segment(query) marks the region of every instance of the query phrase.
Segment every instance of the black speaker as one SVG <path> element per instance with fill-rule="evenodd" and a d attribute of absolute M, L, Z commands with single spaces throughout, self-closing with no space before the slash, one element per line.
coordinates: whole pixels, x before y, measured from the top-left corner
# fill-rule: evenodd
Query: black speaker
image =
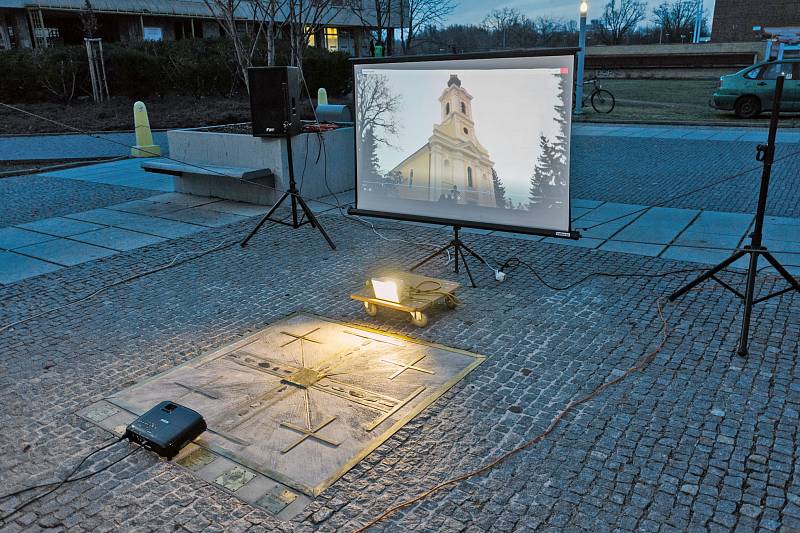
<path fill-rule="evenodd" d="M 260 137 L 294 135 L 300 131 L 300 120 L 298 109 L 300 101 L 299 68 L 286 66 L 274 66 L 272 67 L 253 67 L 248 69 L 252 126 L 252 135 Z"/>

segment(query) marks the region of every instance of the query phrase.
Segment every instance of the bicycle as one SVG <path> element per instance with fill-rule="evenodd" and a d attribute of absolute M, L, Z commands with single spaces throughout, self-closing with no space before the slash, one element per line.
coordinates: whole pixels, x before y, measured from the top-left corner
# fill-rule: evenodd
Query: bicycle
<path fill-rule="evenodd" d="M 602 88 L 597 78 L 593 78 L 584 82 L 584 85 L 593 85 L 592 91 L 585 93 L 582 100 L 582 106 L 585 108 L 588 100 L 595 112 L 607 114 L 612 112 L 615 106 L 615 98 L 611 92 Z M 573 108 L 575 105 L 575 101 L 573 98 Z"/>

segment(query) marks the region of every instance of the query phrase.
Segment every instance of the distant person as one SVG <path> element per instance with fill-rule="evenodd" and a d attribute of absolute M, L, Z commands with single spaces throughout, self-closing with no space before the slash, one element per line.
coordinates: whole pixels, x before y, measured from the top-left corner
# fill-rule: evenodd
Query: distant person
<path fill-rule="evenodd" d="M 375 56 L 375 45 L 373 40 L 370 40 L 370 44 L 369 48 L 370 56 L 373 57 Z"/>
<path fill-rule="evenodd" d="M 451 52 L 452 54 L 456 54 L 458 53 L 457 49 L 455 45 L 454 44 L 451 48 Z"/>

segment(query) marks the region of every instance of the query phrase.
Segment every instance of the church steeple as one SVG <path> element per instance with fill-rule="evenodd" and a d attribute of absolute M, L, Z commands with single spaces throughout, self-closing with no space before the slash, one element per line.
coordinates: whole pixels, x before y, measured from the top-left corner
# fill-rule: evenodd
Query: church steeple
<path fill-rule="evenodd" d="M 452 136 L 465 140 L 475 140 L 473 129 L 474 127 L 471 105 L 472 97 L 466 89 L 462 87 L 462 83 L 457 74 L 450 74 L 446 86 L 439 99 L 441 106 L 441 126 L 450 131 Z"/>

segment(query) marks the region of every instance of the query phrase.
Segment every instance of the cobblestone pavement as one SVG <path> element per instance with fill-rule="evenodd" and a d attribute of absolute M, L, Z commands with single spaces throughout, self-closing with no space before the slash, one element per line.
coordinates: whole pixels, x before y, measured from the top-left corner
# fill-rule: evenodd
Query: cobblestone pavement
<path fill-rule="evenodd" d="M 29 175 L 0 179 L 0 197 L 2 204 L 0 211 L 0 228 L 52 217 L 58 216 L 143 198 L 154 195 L 153 191 L 133 188 L 83 182 L 36 175 Z"/>
<path fill-rule="evenodd" d="M 292 523 L 281 523 L 149 453 L 140 452 L 93 478 L 68 485 L 19 514 L 2 531 L 37 530 L 350 531 L 392 505 L 447 478 L 472 469 L 539 433 L 568 401 L 619 375 L 659 343 L 661 326 L 655 302 L 688 279 L 690 273 L 656 280 L 598 278 L 569 291 L 553 292 L 519 269 L 500 285 L 488 269 L 475 266 L 479 288 L 461 290 L 464 307 L 435 315 L 427 329 L 415 329 L 404 316 L 382 312 L 372 320 L 348 297 L 370 271 L 385 266 L 407 267 L 429 252 L 422 247 L 377 239 L 370 229 L 335 215 L 323 219 L 340 248 L 333 253 L 313 229 L 264 228 L 245 249 L 235 246 L 106 291 L 94 299 L 0 333 L 0 474 L 5 492 L 63 473 L 109 436 L 73 414 L 84 405 L 232 341 L 299 309 L 486 354 L 489 359 L 327 490 Z M 734 356 L 740 305 L 729 293 L 708 287 L 664 308 L 672 332 L 663 349 L 646 369 L 576 409 L 549 438 L 496 468 L 395 514 L 378 528 L 388 531 L 635 530 L 650 531 L 800 528 L 800 479 L 798 475 L 800 375 L 795 363 L 800 345 L 800 297 L 784 295 L 756 308 L 750 358 Z M 0 325 L 166 262 L 179 253 L 206 249 L 243 235 L 252 220 L 120 254 L 0 288 Z M 519 256 L 535 264 L 551 283 L 566 283 L 592 271 L 657 272 L 687 267 L 687 263 L 483 235 L 466 235 L 469 244 L 489 257 Z M 389 235 L 439 243 L 441 231 L 379 222 Z M 125 453 L 119 449 L 99 455 L 102 464 Z M 776 279 L 764 276 L 764 291 L 778 286 Z M 15 507 L 18 500 L 0 502 L 0 513 Z M 444 273 L 440 262 L 429 273 Z"/>
<path fill-rule="evenodd" d="M 748 169 L 754 170 L 728 182 L 669 203 L 669 207 L 753 213 L 756 207 L 761 171 L 760 165 L 755 159 L 756 142 L 725 142 L 715 141 L 575 136 L 572 141 L 571 173 L 573 197 L 635 204 L 654 205 L 667 199 Z M 800 217 L 800 154 L 775 163 L 767 213 L 774 216 Z M 800 144 L 786 144 L 777 146 L 776 159 L 800 152 Z"/>

